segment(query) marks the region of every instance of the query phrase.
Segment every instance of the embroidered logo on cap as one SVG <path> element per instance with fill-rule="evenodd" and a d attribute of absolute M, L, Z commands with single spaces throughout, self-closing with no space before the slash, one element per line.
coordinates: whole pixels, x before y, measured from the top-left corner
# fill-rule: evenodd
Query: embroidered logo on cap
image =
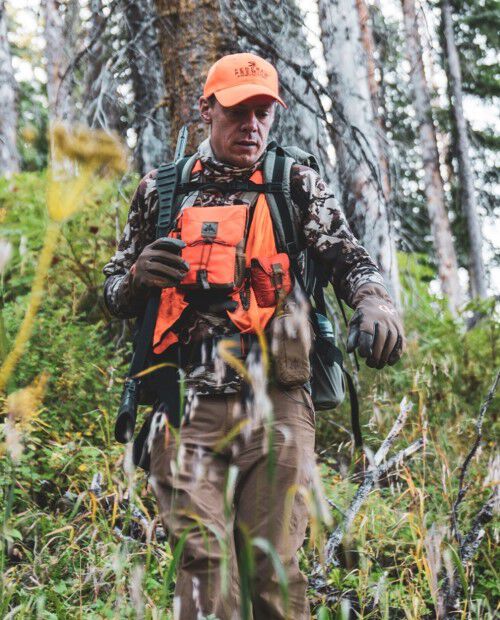
<path fill-rule="evenodd" d="M 257 66 L 255 61 L 249 61 L 247 66 L 240 67 L 235 69 L 235 76 L 240 77 L 257 76 L 266 79 L 269 77 L 269 73 L 263 69 Z"/>

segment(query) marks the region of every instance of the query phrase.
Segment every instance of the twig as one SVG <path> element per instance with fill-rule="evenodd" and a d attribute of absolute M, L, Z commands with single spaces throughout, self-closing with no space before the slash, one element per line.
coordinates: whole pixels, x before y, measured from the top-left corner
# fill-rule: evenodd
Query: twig
<path fill-rule="evenodd" d="M 399 465 L 407 458 L 411 456 L 422 448 L 424 444 L 424 439 L 419 439 L 406 448 L 399 452 L 383 465 L 377 466 L 369 471 L 360 485 L 347 511 L 345 512 L 343 521 L 330 536 L 326 545 L 326 564 L 335 566 L 338 562 L 335 556 L 345 534 L 351 527 L 359 511 L 380 478 Z"/>
<path fill-rule="evenodd" d="M 476 453 L 482 439 L 482 428 L 485 414 L 495 394 L 500 378 L 500 372 L 497 372 L 495 379 L 481 407 L 476 424 L 476 437 L 472 447 L 465 459 L 460 471 L 458 492 L 457 497 L 452 507 L 451 518 L 452 531 L 458 543 L 461 551 L 463 540 L 458 525 L 458 509 L 464 498 L 468 490 L 469 486 L 465 484 L 465 478 L 471 461 Z"/>
<path fill-rule="evenodd" d="M 400 451 L 394 456 L 384 463 L 388 452 L 403 429 L 411 409 L 411 404 L 405 397 L 400 404 L 400 412 L 389 433 L 374 456 L 373 465 L 366 473 L 353 498 L 348 508 L 343 514 L 342 522 L 329 537 L 325 547 L 325 561 L 323 566 L 318 563 L 313 570 L 311 582 L 315 589 L 324 589 L 326 585 L 326 575 L 328 567 L 338 565 L 337 554 L 345 533 L 350 529 L 360 509 L 381 477 L 388 474 L 392 470 L 421 449 L 424 445 L 424 438 L 419 439 Z"/>
<path fill-rule="evenodd" d="M 463 538 L 463 542 L 459 550 L 460 556 L 464 564 L 470 562 L 475 555 L 485 533 L 485 525 L 491 521 L 493 517 L 495 506 L 499 500 L 500 490 L 499 484 L 497 485 L 488 499 L 478 512 L 467 535 Z M 456 617 L 460 607 L 460 600 L 463 590 L 462 580 L 459 577 L 458 570 L 456 567 L 451 577 L 446 575 L 438 595 L 438 599 L 440 603 L 440 618 L 446 620 L 447 618 Z"/>
<path fill-rule="evenodd" d="M 500 372 L 497 372 L 495 379 L 481 407 L 476 424 L 476 437 L 471 449 L 465 458 L 460 471 L 457 497 L 452 507 L 451 518 L 452 531 L 459 545 L 458 552 L 460 559 L 464 565 L 472 561 L 485 534 L 485 525 L 492 520 L 500 495 L 500 485 L 496 484 L 490 496 L 477 513 L 468 532 L 464 537 L 460 532 L 458 525 L 458 509 L 470 486 L 465 484 L 465 478 L 471 461 L 477 451 L 482 439 L 482 430 L 485 414 L 495 394 L 500 378 Z M 460 607 L 460 598 L 463 592 L 463 584 L 456 567 L 451 576 L 446 575 L 438 594 L 440 618 L 445 618 L 455 617 Z"/>
<path fill-rule="evenodd" d="M 60 80 L 59 89 L 69 74 L 75 70 L 84 56 L 91 51 L 94 46 L 100 39 L 106 27 L 108 21 L 111 17 L 115 10 L 120 4 L 121 0 L 115 0 L 108 6 L 108 13 L 104 18 L 87 45 L 77 53 L 73 59 L 66 68 Z"/>

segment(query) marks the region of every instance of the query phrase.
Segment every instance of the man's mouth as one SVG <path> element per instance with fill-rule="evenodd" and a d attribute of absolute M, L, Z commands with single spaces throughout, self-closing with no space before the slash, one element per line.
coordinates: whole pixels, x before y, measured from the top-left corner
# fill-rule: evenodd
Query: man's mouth
<path fill-rule="evenodd" d="M 256 141 L 250 140 L 242 140 L 235 143 L 239 146 L 243 148 L 254 148 L 258 146 Z"/>

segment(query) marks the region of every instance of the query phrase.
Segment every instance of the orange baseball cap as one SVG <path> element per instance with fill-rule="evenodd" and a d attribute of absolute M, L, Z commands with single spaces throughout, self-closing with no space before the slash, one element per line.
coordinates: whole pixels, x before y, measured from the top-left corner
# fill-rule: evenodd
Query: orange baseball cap
<path fill-rule="evenodd" d="M 283 100 L 279 97 L 279 85 L 277 71 L 271 64 L 262 58 L 252 53 L 239 53 L 224 56 L 212 65 L 208 73 L 203 93 L 203 97 L 209 97 L 213 94 L 222 106 L 229 107 L 237 104 L 251 97 L 259 95 L 268 95 L 280 103 L 283 107 L 287 107 Z"/>

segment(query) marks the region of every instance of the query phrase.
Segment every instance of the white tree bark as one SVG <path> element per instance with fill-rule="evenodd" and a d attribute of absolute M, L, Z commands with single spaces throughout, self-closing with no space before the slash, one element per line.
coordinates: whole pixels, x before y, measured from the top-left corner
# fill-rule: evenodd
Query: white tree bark
<path fill-rule="evenodd" d="M 277 116 L 272 133 L 272 138 L 282 145 L 295 145 L 317 156 L 320 161 L 323 175 L 336 192 L 338 183 L 328 151 L 329 136 L 320 118 L 321 114 L 315 97 L 308 85 L 304 75 L 311 72 L 313 65 L 310 48 L 306 40 L 303 24 L 303 16 L 295 0 L 282 0 L 278 3 L 270 3 L 263 0 L 220 0 L 223 17 L 232 24 L 238 35 L 239 51 L 252 51 L 266 58 L 276 66 L 279 74 L 282 94 L 289 107 L 284 111 L 278 105 Z"/>
<path fill-rule="evenodd" d="M 442 0 L 442 17 L 447 59 L 446 70 L 452 96 L 450 104 L 456 128 L 457 138 L 458 172 L 461 194 L 461 204 L 467 219 L 469 246 L 469 269 L 472 295 L 476 297 L 487 298 L 486 274 L 482 253 L 482 236 L 480 220 L 477 208 L 473 174 L 469 153 L 470 148 L 466 121 L 463 109 L 462 84 L 461 69 L 453 29 L 452 9 L 448 0 Z"/>
<path fill-rule="evenodd" d="M 379 162 L 382 186 L 386 200 L 390 203 L 392 194 L 391 185 L 389 159 L 387 151 L 388 142 L 385 133 L 385 128 L 382 116 L 380 112 L 380 92 L 379 83 L 377 79 L 377 64 L 375 58 L 375 54 L 376 48 L 371 24 L 371 20 L 366 0 L 356 0 L 356 5 L 358 12 L 362 44 L 365 52 L 367 63 L 367 76 L 374 118 L 377 125 L 377 135 Z"/>
<path fill-rule="evenodd" d="M 73 107 L 71 99 L 72 82 L 71 75 L 62 80 L 76 46 L 76 29 L 79 19 L 79 2 L 75 0 L 68 0 L 64 8 L 64 16 L 61 10 L 60 3 L 56 0 L 42 0 L 41 4 L 45 20 L 44 34 L 45 40 L 45 57 L 47 77 L 47 91 L 49 111 L 49 118 L 52 123 L 58 120 L 73 121 Z"/>
<path fill-rule="evenodd" d="M 0 175 L 8 176 L 19 171 L 19 157 L 16 143 L 17 121 L 16 85 L 13 70 L 10 48 L 7 36 L 7 27 L 4 0 L 0 0 Z"/>
<path fill-rule="evenodd" d="M 339 178 L 344 197 L 344 205 L 349 222 L 356 235 L 376 261 L 395 300 L 399 303 L 400 287 L 394 237 L 391 230 L 387 205 L 380 170 L 380 155 L 376 121 L 374 117 L 368 79 L 367 59 L 362 44 L 358 12 L 354 0 L 319 0 L 320 26 L 328 79 L 328 88 L 337 112 L 342 118 L 333 137 L 338 161 Z"/>
<path fill-rule="evenodd" d="M 134 125 L 137 135 L 137 144 L 135 150 L 136 166 L 143 175 L 173 155 L 170 143 L 170 128 L 166 108 L 160 105 L 165 98 L 165 83 L 156 27 L 156 8 L 151 0 L 139 0 L 132 2 L 125 0 L 123 7 L 128 38 L 127 51 L 134 94 Z"/>
<path fill-rule="evenodd" d="M 450 224 L 445 204 L 445 195 L 439 165 L 439 157 L 435 127 L 433 122 L 430 96 L 426 80 L 422 56 L 422 45 L 419 30 L 419 23 L 414 0 L 402 0 L 403 13 L 408 57 L 410 64 L 410 78 L 415 112 L 419 126 L 419 138 L 423 161 L 425 190 L 428 212 L 436 255 L 440 282 L 442 291 L 447 297 L 450 310 L 455 315 L 462 301 L 458 274 L 457 260 L 453 242 Z"/>

